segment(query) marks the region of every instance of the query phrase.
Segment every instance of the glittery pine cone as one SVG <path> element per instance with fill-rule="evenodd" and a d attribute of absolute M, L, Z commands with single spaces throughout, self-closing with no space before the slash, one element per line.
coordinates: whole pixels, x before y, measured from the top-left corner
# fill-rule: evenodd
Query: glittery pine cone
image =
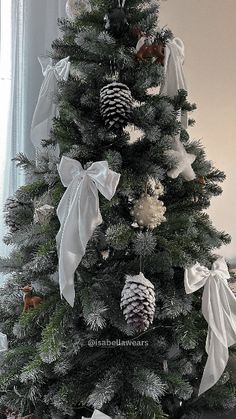
<path fill-rule="evenodd" d="M 136 276 L 126 276 L 126 282 L 121 295 L 121 308 L 125 317 L 127 324 L 131 325 L 138 332 L 142 332 L 148 329 L 153 322 L 155 311 L 155 293 L 153 284 L 141 273 Z"/>

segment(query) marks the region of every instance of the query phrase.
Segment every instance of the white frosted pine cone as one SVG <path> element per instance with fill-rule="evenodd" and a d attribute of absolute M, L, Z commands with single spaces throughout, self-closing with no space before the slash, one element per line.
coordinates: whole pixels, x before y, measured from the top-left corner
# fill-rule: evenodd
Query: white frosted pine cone
<path fill-rule="evenodd" d="M 148 329 L 153 322 L 155 311 L 155 294 L 154 285 L 141 273 L 135 276 L 131 276 L 127 275 L 125 285 L 122 291 L 121 298 L 121 303 L 120 305 L 128 325 L 129 324 L 138 332 L 142 332 Z"/>
<path fill-rule="evenodd" d="M 130 89 L 124 84 L 116 81 L 105 86 L 101 89 L 100 96 L 100 108 L 101 114 L 105 122 L 106 127 L 109 129 L 118 129 L 123 128 L 126 126 L 130 119 L 132 107 L 132 97 Z"/>

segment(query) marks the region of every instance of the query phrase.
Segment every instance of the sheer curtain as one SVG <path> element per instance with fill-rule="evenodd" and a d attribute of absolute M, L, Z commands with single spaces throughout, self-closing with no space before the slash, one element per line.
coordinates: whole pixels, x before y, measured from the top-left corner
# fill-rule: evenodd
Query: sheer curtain
<path fill-rule="evenodd" d="M 11 55 L 9 58 L 9 69 L 7 77 L 9 78 L 8 92 L 9 104 L 7 111 L 6 95 L 0 85 L 0 109 L 4 108 L 7 113 L 0 122 L 1 133 L 1 151 L 0 170 L 0 181 L 1 185 L 0 192 L 0 208 L 1 212 L 0 221 L 0 255 L 3 256 L 7 254 L 7 249 L 2 242 L 2 238 L 4 234 L 4 226 L 2 212 L 3 203 L 8 196 L 13 194 L 18 187 L 24 183 L 24 178 L 23 173 L 16 169 L 15 164 L 11 160 L 18 152 L 24 152 L 31 157 L 34 156 L 34 150 L 30 140 L 30 128 L 33 114 L 41 84 L 43 79 L 40 66 L 37 57 L 46 55 L 50 48 L 51 43 L 59 34 L 57 23 L 57 18 L 65 16 L 65 6 L 66 0 L 0 0 L 1 12 L 2 18 L 1 35 L 1 51 L 4 50 L 5 30 L 3 27 L 3 13 L 6 9 L 7 3 L 11 9 L 9 24 L 11 28 Z M 3 68 L 3 62 L 0 62 L 0 68 Z"/>

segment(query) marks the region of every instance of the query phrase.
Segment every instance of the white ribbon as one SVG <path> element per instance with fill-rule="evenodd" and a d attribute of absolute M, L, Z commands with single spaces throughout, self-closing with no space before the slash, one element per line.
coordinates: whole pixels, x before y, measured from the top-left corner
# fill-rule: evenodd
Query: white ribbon
<path fill-rule="evenodd" d="M 183 41 L 179 38 L 175 38 L 167 43 L 165 49 L 165 54 L 164 67 L 165 77 L 161 85 L 160 92 L 161 95 L 165 95 L 173 97 L 178 93 L 178 90 L 183 89 L 187 91 L 187 86 L 184 74 L 183 67 L 185 55 L 185 50 Z M 167 156 L 175 160 L 175 167 L 167 173 L 170 178 L 177 178 L 181 173 L 185 180 L 190 181 L 196 178 L 195 173 L 191 166 L 197 157 L 195 155 L 187 153 L 184 146 L 180 140 L 180 134 L 178 134 L 174 140 L 173 150 L 166 151 Z M 184 129 L 188 129 L 188 116 L 187 112 L 180 112 L 178 118 L 178 119 Z"/>
<path fill-rule="evenodd" d="M 219 258 L 212 266 L 211 270 L 197 264 L 192 267 L 185 270 L 185 290 L 188 295 L 204 287 L 202 299 L 202 313 L 208 324 L 208 333 L 206 343 L 206 350 L 208 357 L 203 374 L 199 391 L 199 396 L 215 385 L 223 373 L 227 364 L 229 356 L 228 348 L 236 343 L 236 299 L 233 293 L 230 289 L 227 281 L 230 277 L 226 263 L 224 258 Z"/>
<path fill-rule="evenodd" d="M 164 78 L 160 88 L 160 94 L 169 96 L 173 97 L 177 94 L 178 90 L 183 89 L 187 91 L 187 86 L 184 74 L 183 67 L 185 55 L 185 50 L 183 41 L 179 38 L 175 38 L 167 43 L 165 49 L 165 55 L 164 66 L 165 78 Z M 185 129 L 187 129 L 187 114 L 185 113 L 182 118 L 182 124 Z"/>
<path fill-rule="evenodd" d="M 97 410 L 95 410 L 91 418 L 92 419 L 111 419 L 110 417 L 101 412 Z M 82 419 L 90 419 L 88 418 L 82 417 Z"/>
<path fill-rule="evenodd" d="M 6 335 L 0 332 L 0 353 L 5 352 L 8 350 L 8 340 Z"/>
<path fill-rule="evenodd" d="M 40 91 L 31 126 L 31 140 L 37 151 L 44 151 L 40 141 L 50 138 L 50 133 L 53 123 L 53 119 L 56 115 L 57 110 L 57 106 L 55 102 L 55 97 L 58 90 L 58 81 L 67 81 L 69 75 L 70 67 L 69 57 L 68 57 L 58 62 L 54 67 L 52 64 L 52 59 L 37 58 L 41 65 L 44 78 Z M 59 157 L 59 148 L 58 146 L 54 153 Z"/>
<path fill-rule="evenodd" d="M 59 165 L 58 170 L 62 183 L 67 189 L 61 200 L 57 210 L 57 214 L 61 224 L 61 228 L 57 236 L 57 240 L 59 257 L 59 280 L 61 293 L 72 307 L 73 306 L 75 297 L 74 282 L 74 273 L 86 251 L 86 247 L 96 227 L 102 223 L 102 217 L 100 212 L 99 203 L 98 190 L 106 199 L 111 200 L 115 193 L 120 179 L 120 175 L 110 170 L 107 161 L 101 161 L 93 163 L 87 170 L 84 170 L 79 162 L 70 158 L 63 156 Z"/>

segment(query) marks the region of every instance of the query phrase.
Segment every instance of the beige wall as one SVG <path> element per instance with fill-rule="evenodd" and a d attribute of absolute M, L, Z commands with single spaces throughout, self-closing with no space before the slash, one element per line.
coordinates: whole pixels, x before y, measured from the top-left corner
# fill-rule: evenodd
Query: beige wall
<path fill-rule="evenodd" d="M 224 230 L 232 235 L 232 244 L 221 249 L 220 254 L 225 256 L 230 260 L 236 260 L 236 168 L 236 58 L 236 0 L 160 0 L 160 22 L 161 26 L 167 25 L 175 34 L 184 40 L 186 48 L 185 70 L 188 86 L 190 100 L 198 104 L 198 109 L 194 114 L 197 123 L 195 127 L 190 129 L 191 138 L 202 139 L 206 149 L 208 159 L 213 161 L 217 168 L 225 171 L 227 179 L 223 185 L 224 192 L 222 196 L 212 200 L 212 205 L 209 212 L 216 227 Z"/>

